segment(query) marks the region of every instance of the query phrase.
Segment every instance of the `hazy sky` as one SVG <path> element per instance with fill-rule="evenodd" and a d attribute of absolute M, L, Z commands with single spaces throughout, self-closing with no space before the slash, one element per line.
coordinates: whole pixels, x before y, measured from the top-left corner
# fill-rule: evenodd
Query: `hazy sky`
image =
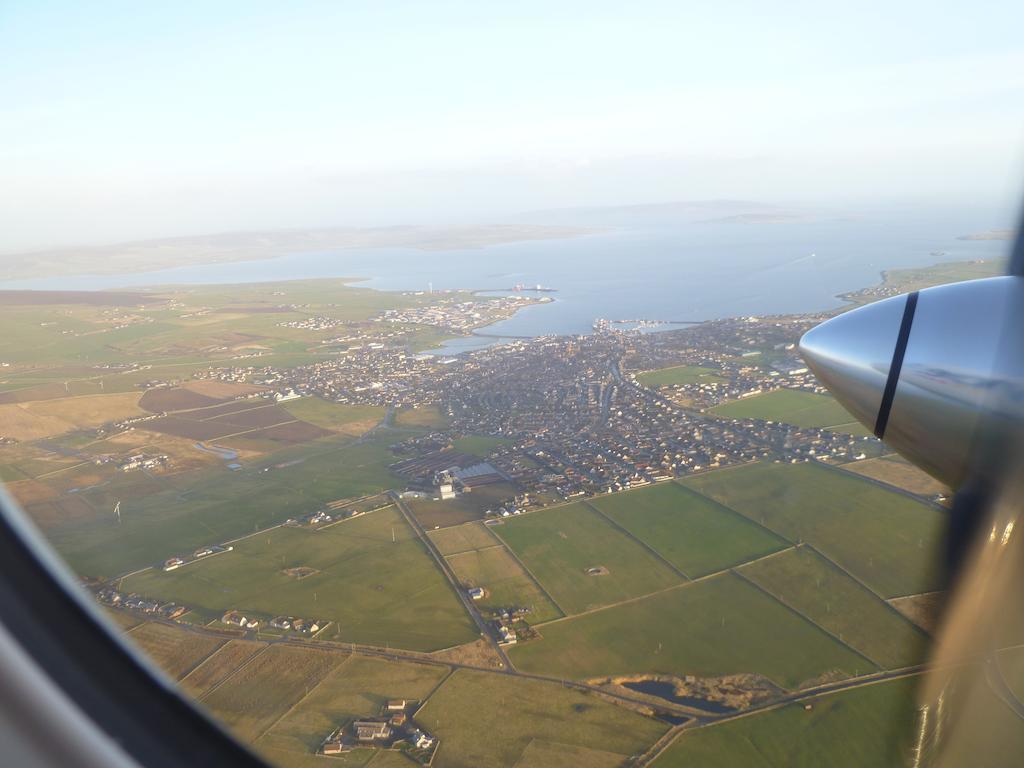
<path fill-rule="evenodd" d="M 342 224 L 499 220 L 514 211 L 551 207 L 730 197 L 833 205 L 874 200 L 1008 206 L 1024 189 L 1024 3 L 1007 2 L 623 2 L 492 2 L 388 2 L 60 2 L 0 1 L 0 249 L 237 229 Z"/>

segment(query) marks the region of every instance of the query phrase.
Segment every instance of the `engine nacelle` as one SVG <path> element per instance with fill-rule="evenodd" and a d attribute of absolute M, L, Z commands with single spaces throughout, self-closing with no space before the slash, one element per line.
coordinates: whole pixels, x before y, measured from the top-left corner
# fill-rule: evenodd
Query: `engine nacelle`
<path fill-rule="evenodd" d="M 999 445 L 997 432 L 1004 429 L 1019 433 L 1024 422 L 1024 278 L 1010 276 L 971 281 L 935 287 L 873 303 L 838 315 L 806 333 L 799 343 L 800 353 L 819 380 L 861 422 L 903 456 L 949 486 L 957 488 L 975 468 L 977 441 L 990 438 L 989 445 Z"/>

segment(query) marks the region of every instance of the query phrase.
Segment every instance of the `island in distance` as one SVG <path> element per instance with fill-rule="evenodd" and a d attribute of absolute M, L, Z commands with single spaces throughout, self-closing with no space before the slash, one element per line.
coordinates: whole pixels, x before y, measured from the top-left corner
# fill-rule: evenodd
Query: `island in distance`
<path fill-rule="evenodd" d="M 275 258 L 289 253 L 368 248 L 411 248 L 431 251 L 476 248 L 516 242 L 577 237 L 599 231 L 592 228 L 551 224 L 516 223 L 439 226 L 394 226 L 367 228 L 349 227 L 239 232 L 133 241 L 107 245 L 71 246 L 18 253 L 7 254 L 0 269 L 0 280 L 13 280 L 59 274 L 119 274 L 154 271 L 163 268 Z"/>
<path fill-rule="evenodd" d="M 963 235 L 956 239 L 963 241 L 1010 241 L 1016 237 L 1016 232 L 1011 229 L 993 229 L 982 232 Z"/>

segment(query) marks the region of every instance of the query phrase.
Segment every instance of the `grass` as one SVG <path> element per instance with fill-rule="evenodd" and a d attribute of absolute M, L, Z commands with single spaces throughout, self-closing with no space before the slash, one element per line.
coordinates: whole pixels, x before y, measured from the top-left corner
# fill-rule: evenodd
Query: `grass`
<path fill-rule="evenodd" d="M 683 733 L 654 763 L 654 768 L 730 768 L 741 765 L 750 768 L 809 768 L 823 766 L 834 768 L 860 768 L 864 766 L 900 768 L 907 765 L 916 710 L 914 694 L 915 681 L 903 679 L 811 699 L 809 711 L 797 702 L 775 710 Z"/>
<path fill-rule="evenodd" d="M 401 409 L 395 413 L 395 426 L 403 428 L 415 428 L 442 429 L 448 426 L 450 420 L 441 413 L 437 406 L 422 406 L 424 407 Z"/>
<path fill-rule="evenodd" d="M 7 483 L 25 479 L 26 476 L 19 470 L 15 467 L 6 463 L 5 465 L 0 466 L 0 481 Z"/>
<path fill-rule="evenodd" d="M 478 549 L 500 543 L 482 523 L 476 522 L 428 532 L 428 535 L 440 552 L 445 556 Z"/>
<path fill-rule="evenodd" d="M 439 737 L 440 743 L 433 765 L 437 768 L 488 768 L 492 766 L 528 765 L 520 759 L 533 740 L 550 741 L 571 747 L 585 747 L 626 756 L 642 752 L 665 732 L 665 725 L 589 695 L 563 688 L 558 684 L 458 669 L 441 687 L 417 714 L 416 720 Z"/>
<path fill-rule="evenodd" d="M 237 542 L 233 551 L 168 572 L 156 568 L 125 579 L 123 589 L 189 606 L 200 617 L 210 620 L 233 608 L 265 619 L 281 614 L 336 622 L 321 638 L 423 651 L 435 650 L 475 640 L 478 633 L 425 548 L 393 507 L 316 531 L 284 527 Z M 297 581 L 283 570 L 300 566 L 313 568 L 319 572 Z"/>
<path fill-rule="evenodd" d="M 383 440 L 349 444 L 336 439 L 281 451 L 261 463 L 247 462 L 244 470 L 232 472 L 220 467 L 152 481 L 143 493 L 127 488 L 116 495 L 108 485 L 79 494 L 91 504 L 107 512 L 105 521 L 79 526 L 69 525 L 49 532 L 52 541 L 78 573 L 108 576 L 161 562 L 173 554 L 190 552 L 202 545 L 224 541 L 283 521 L 287 518 L 313 512 L 331 500 L 361 496 L 395 486 L 397 480 L 386 467 L 394 461 Z M 117 525 L 109 511 L 121 499 L 121 525 Z M 122 482 L 133 483 L 146 476 L 134 473 L 124 475 Z M 282 468 L 274 465 L 296 462 Z"/>
<path fill-rule="evenodd" d="M 787 688 L 802 687 L 823 677 L 845 677 L 874 669 L 866 661 L 734 573 L 726 573 L 692 584 L 583 616 L 561 620 L 540 627 L 542 639 L 513 647 L 509 654 L 520 671 L 579 679 L 638 674 L 692 675 L 707 677 L 756 672 Z"/>
<path fill-rule="evenodd" d="M 597 512 L 585 505 L 577 503 L 527 515 L 509 521 L 494 530 L 506 543 L 565 611 L 575 613 L 657 591 L 679 583 L 681 578 L 641 545 L 617 529 Z M 608 569 L 605 575 L 589 575 L 586 570 L 597 567 Z"/>
<path fill-rule="evenodd" d="M 743 419 L 760 419 L 788 423 L 807 428 L 812 427 L 830 427 L 840 425 L 849 425 L 853 420 L 849 413 L 832 397 L 799 390 L 779 389 L 770 392 L 722 404 L 711 409 L 711 413 L 719 417 Z"/>
<path fill-rule="evenodd" d="M 379 715 L 387 699 L 422 700 L 434 690 L 449 673 L 448 667 L 359 656 L 353 656 L 338 666 L 296 707 L 270 729 L 259 742 L 259 747 L 283 752 L 312 755 L 327 735 L 337 727 L 356 718 Z"/>
<path fill-rule="evenodd" d="M 261 651 L 267 648 L 267 644 L 254 641 L 233 639 L 228 641 L 181 680 L 181 685 L 184 691 L 194 698 L 198 699 L 223 682 L 239 667 Z"/>
<path fill-rule="evenodd" d="M 713 369 L 698 366 L 686 365 L 672 367 L 648 371 L 637 374 L 637 381 L 645 386 L 656 388 L 666 386 L 702 383 L 722 382 L 726 380 Z"/>
<path fill-rule="evenodd" d="M 178 680 L 187 674 L 207 657 L 215 652 L 224 640 L 189 632 L 175 627 L 154 623 L 146 623 L 130 631 L 126 636 L 173 679 Z"/>
<path fill-rule="evenodd" d="M 929 641 L 925 634 L 884 602 L 807 547 L 801 547 L 741 568 L 741 573 L 842 640 L 846 644 L 861 652 L 884 668 L 897 668 L 923 662 Z"/>
<path fill-rule="evenodd" d="M 243 741 L 253 742 L 320 683 L 346 657 L 339 653 L 276 644 L 236 672 L 223 684 L 203 700 L 205 707 Z"/>
<path fill-rule="evenodd" d="M 448 561 L 462 584 L 467 587 L 483 586 L 487 591 L 487 596 L 473 603 L 483 609 L 496 609 L 514 607 L 527 607 L 531 609 L 528 618 L 531 623 L 541 622 L 556 618 L 563 614 L 558 609 L 529 576 L 504 546 L 498 545 L 484 549 L 466 552 L 449 557 Z"/>
<path fill-rule="evenodd" d="M 694 578 L 756 558 L 785 547 L 787 543 L 775 535 L 733 511 L 675 483 L 663 483 L 652 487 L 595 498 L 591 503 L 690 577 Z"/>
<path fill-rule="evenodd" d="M 141 624 L 142 620 L 138 618 L 135 615 L 116 609 L 107 608 L 104 612 L 106 616 L 114 625 L 114 629 L 128 630 Z"/>
<path fill-rule="evenodd" d="M 412 499 L 408 503 L 409 508 L 424 528 L 428 530 L 462 524 L 483 518 L 487 510 L 495 509 L 514 496 L 516 489 L 511 483 L 500 482 L 477 487 L 468 493 L 463 493 L 454 499 L 442 501 Z"/>
<path fill-rule="evenodd" d="M 939 587 L 939 575 L 933 567 L 945 523 L 944 516 L 938 511 L 912 499 L 823 466 L 806 463 L 797 465 L 755 464 L 696 476 L 685 481 L 686 485 L 768 527 L 791 541 L 810 543 L 885 598 L 931 591 Z"/>
<path fill-rule="evenodd" d="M 65 433 L 79 428 L 96 427 L 108 422 L 145 413 L 136 406 L 140 396 L 137 392 L 83 396 L 0 405 L 0 434 L 19 440 L 35 440 Z"/>
<path fill-rule="evenodd" d="M 296 419 L 302 420 L 320 427 L 341 433 L 356 436 L 364 434 L 378 424 L 384 417 L 386 409 L 380 406 L 342 404 L 323 400 L 317 397 L 305 397 L 300 399 L 283 403 L 283 408 Z"/>
<path fill-rule="evenodd" d="M 562 744 L 555 741 L 535 740 L 531 741 L 520 757 L 517 766 L 536 768 L 562 768 L 566 766 L 585 766 L 589 768 L 620 768 L 628 756 L 616 753 L 603 751 L 580 746 Z"/>
<path fill-rule="evenodd" d="M 1005 274 L 1007 265 L 1003 259 L 988 259 L 940 263 L 924 267 L 886 270 L 883 274 L 883 284 L 902 293 L 938 285 L 996 276 Z M 875 297 L 868 297 L 867 301 L 875 301 Z"/>
<path fill-rule="evenodd" d="M 841 433 L 851 435 L 857 437 L 873 437 L 873 430 L 856 421 L 849 422 L 825 427 L 828 431 Z"/>
<path fill-rule="evenodd" d="M 275 749 L 259 744 L 257 750 L 268 763 L 276 768 L 336 768 L 340 765 L 346 768 L 361 768 L 368 765 L 373 759 L 373 768 L 380 768 L 387 765 L 399 765 L 403 768 L 412 768 L 413 764 L 404 756 L 399 753 L 386 752 L 370 749 L 358 749 L 346 754 L 343 762 L 334 756 L 314 755 Z M 383 763 L 381 758 L 393 754 L 398 763 Z"/>
<path fill-rule="evenodd" d="M 898 455 L 889 455 L 883 457 L 863 460 L 843 465 L 844 469 L 916 494 L 929 497 L 949 493 L 949 488 L 928 475 Z"/>

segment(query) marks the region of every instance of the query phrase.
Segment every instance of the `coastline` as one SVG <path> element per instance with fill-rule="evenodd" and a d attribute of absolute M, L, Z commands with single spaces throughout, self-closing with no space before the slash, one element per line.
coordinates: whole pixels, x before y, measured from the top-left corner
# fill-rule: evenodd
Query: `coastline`
<path fill-rule="evenodd" d="M 543 224 L 485 224 L 443 227 L 405 226 L 366 228 L 350 227 L 222 233 L 207 235 L 151 239 L 101 245 L 71 246 L 3 252 L 4 261 L 0 277 L 0 283 L 47 278 L 53 275 L 81 278 L 139 274 L 177 268 L 271 260 L 294 254 L 339 250 L 405 248 L 427 252 L 480 249 L 523 242 L 570 239 L 609 231 L 605 229 Z"/>

